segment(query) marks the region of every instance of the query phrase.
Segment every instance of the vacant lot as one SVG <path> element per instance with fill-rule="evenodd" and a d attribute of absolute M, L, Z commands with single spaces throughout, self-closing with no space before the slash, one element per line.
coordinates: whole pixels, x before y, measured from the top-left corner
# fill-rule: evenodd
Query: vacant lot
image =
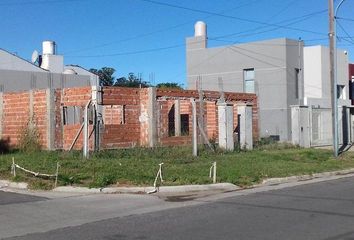
<path fill-rule="evenodd" d="M 187 147 L 146 149 L 140 148 L 122 150 L 102 151 L 91 155 L 89 160 L 82 159 L 81 152 L 48 152 L 44 151 L 28 154 L 16 152 L 0 156 L 0 179 L 10 179 L 16 181 L 25 181 L 30 183 L 30 187 L 36 189 L 51 189 L 55 180 L 34 178 L 18 169 L 16 178 L 12 178 L 11 171 L 12 156 L 17 164 L 36 172 L 54 174 L 56 167 L 56 163 L 60 162 L 59 180 L 58 185 L 76 185 L 94 187 L 103 187 L 109 185 L 125 186 L 130 185 L 152 185 L 160 162 L 164 162 L 163 169 L 164 185 L 197 184 L 211 183 L 209 176 L 209 169 L 213 161 L 217 161 L 217 182 L 230 182 L 242 186 L 246 186 L 260 182 L 263 178 L 280 177 L 329 171 L 354 167 L 354 153 L 350 152 L 345 153 L 337 159 L 333 159 L 331 151 L 327 150 L 297 148 L 285 145 L 268 145 L 252 151 L 220 152 L 215 153 L 205 150 L 200 150 L 200 156 L 196 158 L 191 155 L 191 149 Z"/>

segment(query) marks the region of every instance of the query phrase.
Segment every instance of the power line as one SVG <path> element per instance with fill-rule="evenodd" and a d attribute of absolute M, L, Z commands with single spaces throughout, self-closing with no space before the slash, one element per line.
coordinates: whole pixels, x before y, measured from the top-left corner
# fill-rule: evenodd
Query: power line
<path fill-rule="evenodd" d="M 142 50 L 136 51 L 123 52 L 110 54 L 92 55 L 80 55 L 75 56 L 75 55 L 70 56 L 70 55 L 66 57 L 86 58 L 90 58 L 105 57 L 110 57 L 126 55 L 132 55 L 144 53 L 155 52 L 169 49 L 181 47 L 186 45 L 184 44 L 176 44 L 178 45 L 173 45 L 164 47 L 149 49 Z"/>
<path fill-rule="evenodd" d="M 174 29 L 186 25 L 190 23 L 190 21 L 188 22 L 186 22 L 165 28 L 155 31 L 147 33 L 139 34 L 135 36 L 130 37 L 123 39 L 118 40 L 105 43 L 85 48 L 69 51 L 64 54 L 80 52 L 94 49 L 105 47 L 113 44 L 125 42 L 133 40 L 138 39 L 149 36 L 159 33 Z"/>
<path fill-rule="evenodd" d="M 277 24 L 293 20 L 300 20 L 302 19 L 300 18 L 304 18 L 308 19 L 308 17 L 327 12 L 327 9 L 325 9 L 319 11 L 307 14 L 306 15 L 290 19 L 291 20 L 285 20 L 281 22 L 277 22 L 279 23 Z M 190 68 L 190 69 L 194 69 L 199 66 L 203 64 L 204 62 L 208 61 L 227 49 L 227 47 L 223 48 L 220 51 L 208 58 L 191 67 Z M 252 42 L 247 44 L 269 45 L 273 45 L 284 46 L 288 44 L 281 44 L 267 43 Z M 217 40 L 223 36 L 218 36 L 220 37 L 208 38 L 208 40 L 219 41 L 223 41 L 223 40 Z M 236 43 L 240 44 L 243 42 L 235 41 L 225 41 L 224 39 L 224 41 L 232 44 L 236 44 Z M 251 31 L 256 30 L 264 28 L 264 26 L 262 27 L 258 27 L 254 29 L 248 30 Z M 236 36 L 236 34 L 248 32 L 249 31 L 242 31 L 244 32 L 235 33 Z M 174 78 L 178 77 L 184 73 L 180 74 L 179 74 L 174 77 L 172 78 Z M 322 38 L 319 40 L 326 40 L 329 38 L 325 37 L 327 38 Z M 319 39 L 314 39 L 313 41 L 318 40 Z M 306 40 L 308 41 L 312 41 L 313 40 Z M 297 21 L 294 23 L 298 22 L 299 21 Z M 293 23 L 289 23 L 292 24 L 294 24 Z"/>
<path fill-rule="evenodd" d="M 336 17 L 336 19 L 345 20 L 346 21 L 350 21 L 354 22 L 354 19 L 346 18 L 340 17 Z"/>
<path fill-rule="evenodd" d="M 278 27 L 266 30 L 248 34 L 243 34 L 241 33 L 253 32 L 260 29 L 265 28 L 264 25 L 263 27 L 259 27 L 245 31 L 238 32 L 225 35 L 217 37 L 218 39 L 223 38 L 228 38 L 232 36 L 244 37 L 251 36 L 257 34 L 273 31 L 278 29 L 281 27 Z M 306 20 L 316 15 L 321 14 L 327 11 L 328 10 L 323 10 L 319 11 L 308 14 L 298 17 L 286 20 L 276 23 L 277 24 L 285 23 L 291 21 L 293 21 L 283 26 L 289 26 Z"/>
<path fill-rule="evenodd" d="M 354 40 L 350 35 L 339 22 L 338 20 L 337 23 L 337 24 L 347 36 L 349 39 L 350 40 L 348 40 L 344 38 L 342 39 L 349 42 L 350 43 L 354 44 Z"/>
<path fill-rule="evenodd" d="M 326 35 L 328 34 L 308 30 L 302 29 L 286 26 L 279 25 L 277 24 L 273 24 L 255 20 L 237 17 L 235 16 L 227 15 L 214 12 L 187 7 L 172 4 L 168 3 L 165 3 L 153 0 L 139 0 L 141 1 L 164 6 L 191 11 L 201 13 L 213 15 L 226 18 L 233 19 L 245 22 L 258 24 L 268 26 L 277 27 L 291 30 L 304 32 L 316 34 L 321 35 Z"/>
<path fill-rule="evenodd" d="M 14 1 L 7 3 L 0 3 L 0 6 L 8 6 L 25 5 L 40 4 L 44 4 L 61 3 L 69 2 L 86 1 L 84 0 L 54 0 L 50 1 L 46 0 L 37 0 L 39 1 L 35 1 L 17 2 L 12 2 Z"/>
<path fill-rule="evenodd" d="M 172 30 L 186 25 L 196 21 L 194 19 L 193 21 L 189 21 L 182 23 L 163 28 L 158 30 L 146 33 L 139 34 L 134 36 L 123 39 L 121 39 L 104 43 L 85 48 L 65 52 L 65 54 L 79 52 L 95 49 L 104 47 L 118 43 L 126 42 L 129 41 L 142 38 L 156 34 Z M 253 3 L 258 1 L 259 0 L 254 0 L 252 1 L 247 2 L 249 3 L 239 5 L 233 8 L 221 11 L 220 14 L 227 12 L 244 7 L 253 4 Z M 213 15 L 208 16 L 204 18 L 207 19 L 213 17 Z"/>
<path fill-rule="evenodd" d="M 155 52 L 181 47 L 186 45 L 184 44 L 176 44 L 178 45 L 173 45 L 157 48 L 147 49 L 136 51 L 121 52 L 117 53 L 109 54 L 87 55 L 67 55 L 67 57 L 87 58 L 102 57 L 110 57 L 128 55 L 132 55 L 144 53 Z M 322 11 L 319 11 L 308 14 L 298 17 L 282 21 L 282 22 L 279 23 L 287 22 L 296 19 L 298 20 L 290 23 L 286 25 L 289 25 L 294 24 L 308 19 L 310 17 L 324 12 L 324 10 L 320 10 Z M 219 40 L 219 39 L 224 37 L 226 36 L 233 35 L 236 33 L 232 34 L 231 34 L 213 37 L 209 38 L 209 40 L 214 41 L 218 41 L 229 42 L 231 41 Z M 260 43 L 254 42 L 256 43 L 249 43 L 251 44 L 268 45 L 270 44 L 264 43 Z M 154 33 L 148 33 L 146 34 L 141 34 L 140 36 L 152 35 Z M 135 38 L 134 36 L 133 38 L 128 38 L 120 41 L 127 41 L 131 39 Z M 240 43 L 242 42 L 235 41 L 231 43 L 233 44 Z M 155 33 L 159 33 L 157 32 L 165 31 L 163 30 L 159 30 L 154 32 Z M 175 25 L 175 27 L 177 27 L 181 25 L 180 23 L 179 25 Z M 259 27 L 256 29 L 265 28 L 263 27 Z M 265 30 L 268 31 L 272 31 L 275 29 L 270 29 L 272 30 Z M 253 32 L 254 29 L 249 30 Z M 240 33 L 243 33 L 248 31 L 244 31 Z M 78 52 L 76 51 L 71 51 L 74 52 Z M 183 23 L 183 25 L 185 24 L 187 23 Z M 258 34 L 259 32 L 255 33 Z M 101 45 L 102 46 L 106 44 Z"/>

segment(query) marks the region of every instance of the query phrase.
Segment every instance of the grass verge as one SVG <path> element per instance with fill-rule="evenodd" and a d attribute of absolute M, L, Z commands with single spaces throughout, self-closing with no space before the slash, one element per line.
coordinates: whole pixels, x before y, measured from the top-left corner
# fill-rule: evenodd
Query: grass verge
<path fill-rule="evenodd" d="M 307 174 L 344 169 L 354 167 L 354 152 L 346 152 L 337 159 L 332 158 L 332 152 L 328 150 L 295 148 L 288 145 L 272 145 L 259 147 L 257 150 L 236 152 L 218 152 L 214 153 L 206 150 L 201 150 L 199 157 L 192 157 L 190 147 L 154 148 L 156 149 L 141 148 L 104 151 L 93 154 L 89 160 L 82 159 L 81 152 L 49 152 L 45 151 L 29 153 L 14 152 L 0 156 L 0 179 L 8 179 L 16 181 L 27 181 L 31 189 L 52 189 L 55 180 L 34 178 L 18 170 L 16 178 L 12 177 L 10 171 L 13 156 L 17 164 L 37 172 L 53 174 L 56 168 L 56 162 L 60 163 L 59 179 L 58 186 L 71 185 L 93 187 L 103 187 L 111 185 L 126 186 L 136 185 L 143 186 L 152 186 L 159 162 L 164 162 L 163 169 L 164 185 L 201 184 L 211 183 L 209 176 L 209 169 L 213 161 L 217 161 L 217 182 L 230 182 L 243 187 L 259 182 L 265 178 Z"/>

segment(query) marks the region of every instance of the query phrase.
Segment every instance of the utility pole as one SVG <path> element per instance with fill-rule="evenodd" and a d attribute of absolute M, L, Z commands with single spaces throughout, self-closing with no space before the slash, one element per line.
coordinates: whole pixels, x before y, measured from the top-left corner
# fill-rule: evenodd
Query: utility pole
<path fill-rule="evenodd" d="M 337 100 L 337 91 L 336 74 L 335 57 L 336 59 L 335 52 L 335 42 L 336 38 L 335 29 L 334 3 L 334 0 L 328 0 L 329 10 L 329 37 L 330 59 L 330 78 L 331 88 L 331 92 L 332 120 L 332 125 L 333 147 L 333 151 L 334 157 L 338 157 L 338 129 L 337 127 L 338 123 Z"/>

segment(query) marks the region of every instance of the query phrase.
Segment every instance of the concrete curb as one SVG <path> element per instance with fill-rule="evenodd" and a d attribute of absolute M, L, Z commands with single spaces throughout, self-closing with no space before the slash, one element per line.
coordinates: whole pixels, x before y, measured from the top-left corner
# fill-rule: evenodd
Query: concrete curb
<path fill-rule="evenodd" d="M 292 176 L 288 177 L 278 178 L 274 178 L 264 179 L 261 184 L 254 185 L 253 187 L 269 186 L 295 182 L 301 181 L 305 181 L 320 178 L 324 178 L 333 176 L 337 176 L 350 174 L 354 173 L 354 168 L 350 168 L 352 169 L 341 170 L 329 172 L 317 173 L 309 175 Z"/>
<path fill-rule="evenodd" d="M 147 193 L 155 189 L 152 187 L 120 187 L 96 188 L 76 187 L 66 186 L 58 187 L 52 190 L 55 192 L 66 192 L 89 193 L 103 193 L 107 194 L 120 193 Z M 208 191 L 214 190 L 229 191 L 233 191 L 241 189 L 237 186 L 233 184 L 229 183 L 216 183 L 218 184 L 194 185 L 170 186 L 163 186 L 159 187 L 158 192 L 163 193 L 176 193 L 187 192 Z"/>
<path fill-rule="evenodd" d="M 3 188 L 10 188 L 19 189 L 21 190 L 28 189 L 28 184 L 23 182 L 13 182 L 6 180 L 0 180 L 0 189 Z"/>
<path fill-rule="evenodd" d="M 67 186 L 62 186 L 55 188 L 51 191 L 55 192 L 59 192 L 76 193 L 101 193 L 101 189 L 99 188 L 89 188 L 85 187 Z"/>

